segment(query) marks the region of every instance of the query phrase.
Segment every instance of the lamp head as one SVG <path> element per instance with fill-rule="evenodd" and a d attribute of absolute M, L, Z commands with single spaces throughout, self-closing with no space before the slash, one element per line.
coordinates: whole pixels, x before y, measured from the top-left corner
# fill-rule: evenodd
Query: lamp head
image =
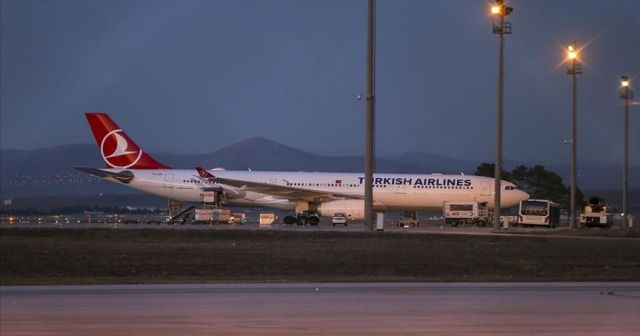
<path fill-rule="evenodd" d="M 629 81 L 627 77 L 628 76 L 622 76 L 621 79 L 621 85 L 624 89 L 624 87 L 628 87 L 629 85 Z"/>
<path fill-rule="evenodd" d="M 578 50 L 576 46 L 576 42 L 575 41 L 567 47 L 567 57 L 572 60 L 577 58 L 578 56 Z"/>
<path fill-rule="evenodd" d="M 510 14 L 513 10 L 513 8 L 512 7 L 508 7 L 504 4 L 504 0 L 496 0 L 494 5 L 491 6 L 491 14 L 493 15 L 502 16 L 506 16 Z"/>

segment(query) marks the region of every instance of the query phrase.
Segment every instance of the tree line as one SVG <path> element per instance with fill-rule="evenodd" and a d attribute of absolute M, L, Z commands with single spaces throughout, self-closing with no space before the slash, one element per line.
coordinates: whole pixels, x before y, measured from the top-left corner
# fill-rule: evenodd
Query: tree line
<path fill-rule="evenodd" d="M 546 199 L 560 204 L 563 208 L 568 209 L 570 206 L 570 186 L 565 185 L 561 176 L 547 169 L 541 165 L 536 165 L 532 167 L 527 167 L 521 164 L 510 171 L 501 170 L 502 179 L 516 184 L 523 190 L 530 194 L 531 199 Z M 495 164 L 491 163 L 482 163 L 476 168 L 475 175 L 480 176 L 495 177 Z M 581 206 L 585 204 L 583 191 L 576 187 L 576 205 Z"/>

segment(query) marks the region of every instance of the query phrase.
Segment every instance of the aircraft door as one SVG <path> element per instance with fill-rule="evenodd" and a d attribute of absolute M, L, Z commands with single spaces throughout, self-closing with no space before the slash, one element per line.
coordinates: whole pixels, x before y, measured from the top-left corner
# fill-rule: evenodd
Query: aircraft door
<path fill-rule="evenodd" d="M 171 189 L 173 189 L 174 188 L 173 184 L 174 178 L 174 174 L 170 173 L 171 174 L 165 174 L 164 183 L 164 188 Z"/>

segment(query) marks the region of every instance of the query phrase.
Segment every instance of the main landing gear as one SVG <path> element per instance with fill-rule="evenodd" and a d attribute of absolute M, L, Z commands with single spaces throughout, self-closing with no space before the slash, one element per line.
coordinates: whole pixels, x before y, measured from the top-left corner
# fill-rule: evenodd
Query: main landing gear
<path fill-rule="evenodd" d="M 319 215 L 315 212 L 307 211 L 302 212 L 304 213 L 297 214 L 294 216 L 285 216 L 283 220 L 284 224 L 291 225 L 296 224 L 301 226 L 305 225 L 318 226 L 320 219 Z"/>

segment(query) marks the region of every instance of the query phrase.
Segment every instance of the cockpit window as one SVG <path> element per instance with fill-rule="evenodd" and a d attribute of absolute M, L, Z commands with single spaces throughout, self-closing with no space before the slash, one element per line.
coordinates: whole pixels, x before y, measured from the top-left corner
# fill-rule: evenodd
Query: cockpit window
<path fill-rule="evenodd" d="M 507 186 L 506 185 L 505 190 L 519 190 L 520 188 L 516 186 Z"/>

